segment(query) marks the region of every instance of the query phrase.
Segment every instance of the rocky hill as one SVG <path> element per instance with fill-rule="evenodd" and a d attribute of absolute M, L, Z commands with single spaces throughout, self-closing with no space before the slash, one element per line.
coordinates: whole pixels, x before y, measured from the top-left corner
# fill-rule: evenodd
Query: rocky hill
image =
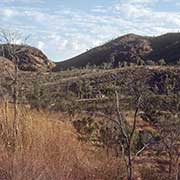
<path fill-rule="evenodd" d="M 43 52 L 36 48 L 24 45 L 11 45 L 11 47 L 16 54 L 16 57 L 17 55 L 19 61 L 18 64 L 19 69 L 25 71 L 49 71 L 54 67 L 54 63 L 50 61 L 47 57 Z M 2 56 L 10 60 L 12 60 L 12 58 L 11 54 L 9 50 L 9 46 L 6 44 L 1 44 L 0 47 L 0 56 Z"/>
<path fill-rule="evenodd" d="M 100 65 L 103 63 L 112 63 L 114 67 L 117 67 L 119 63 L 123 64 L 125 62 L 129 64 L 132 63 L 138 64 L 139 63 L 143 63 L 147 64 L 152 63 L 157 63 L 160 59 L 164 59 L 167 64 L 172 65 L 179 63 L 180 55 L 180 33 L 170 33 L 155 37 L 151 37 L 141 36 L 133 34 L 129 34 L 118 38 L 107 43 L 103 45 L 92 49 L 78 56 L 68 60 L 61 62 L 57 63 L 56 67 L 52 70 L 57 71 L 61 69 L 66 69 L 72 67 L 85 67 L 87 64 L 92 65 Z"/>
<path fill-rule="evenodd" d="M 12 71 L 14 69 L 14 65 L 13 62 L 12 62 L 8 59 L 4 57 L 0 56 L 0 70 L 1 72 L 7 69 L 8 71 Z"/>

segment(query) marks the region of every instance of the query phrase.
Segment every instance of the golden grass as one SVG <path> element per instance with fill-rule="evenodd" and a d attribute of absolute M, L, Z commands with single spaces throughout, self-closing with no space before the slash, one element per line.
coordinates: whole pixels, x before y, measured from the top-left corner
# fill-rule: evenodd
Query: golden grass
<path fill-rule="evenodd" d="M 6 113 L 3 104 L 0 107 L 0 176 L 0 180 L 73 180 L 91 180 L 95 179 L 100 180 L 112 180 L 117 178 L 121 179 L 124 175 L 124 170 L 120 159 L 108 158 L 104 152 L 89 145 L 78 141 L 76 133 L 71 125 L 59 120 L 64 120 L 62 115 L 45 112 L 40 112 L 29 110 L 21 107 L 18 114 L 19 130 L 15 140 L 13 138 L 12 133 L 12 123 L 13 115 L 11 107 Z"/>

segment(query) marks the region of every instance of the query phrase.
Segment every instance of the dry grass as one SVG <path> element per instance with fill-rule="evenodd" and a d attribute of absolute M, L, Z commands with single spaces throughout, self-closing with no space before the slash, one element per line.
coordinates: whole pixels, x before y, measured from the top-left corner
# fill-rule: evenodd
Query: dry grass
<path fill-rule="evenodd" d="M 4 105 L 1 105 L 0 112 L 0 180 L 82 180 L 86 180 L 98 179 L 107 180 L 122 179 L 124 176 L 124 167 L 121 160 L 119 159 L 108 158 L 104 152 L 95 148 L 90 145 L 84 144 L 78 141 L 75 131 L 72 126 L 59 120 L 59 119 L 64 117 L 57 114 L 52 114 L 45 112 L 28 111 L 27 109 L 23 108 L 19 109 L 18 122 L 19 120 L 19 130 L 15 140 L 12 135 L 12 122 L 13 114 L 11 108 L 5 112 Z"/>

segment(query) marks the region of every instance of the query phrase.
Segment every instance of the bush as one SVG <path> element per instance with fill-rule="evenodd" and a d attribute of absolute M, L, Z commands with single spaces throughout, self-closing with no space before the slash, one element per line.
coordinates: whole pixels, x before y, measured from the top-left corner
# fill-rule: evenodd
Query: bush
<path fill-rule="evenodd" d="M 151 60 L 147 60 L 146 63 L 146 65 L 152 66 L 155 65 L 155 62 Z"/>
<path fill-rule="evenodd" d="M 142 180 L 165 180 L 169 179 L 167 180 L 173 180 L 169 178 L 166 173 L 162 174 L 164 173 L 159 173 L 157 169 L 154 167 L 149 168 L 151 167 L 142 167 L 140 171 L 141 176 Z"/>
<path fill-rule="evenodd" d="M 158 60 L 158 65 L 162 66 L 165 65 L 166 65 L 166 63 L 165 59 L 162 59 Z"/>

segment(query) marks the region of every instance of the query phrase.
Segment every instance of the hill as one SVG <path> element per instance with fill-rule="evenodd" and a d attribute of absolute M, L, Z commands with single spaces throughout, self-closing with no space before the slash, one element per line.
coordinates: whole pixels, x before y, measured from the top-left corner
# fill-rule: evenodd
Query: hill
<path fill-rule="evenodd" d="M 25 71 L 49 71 L 54 65 L 54 63 L 50 61 L 47 57 L 43 52 L 36 48 L 25 45 L 11 45 L 11 46 L 15 52 L 17 52 L 16 56 L 17 56 L 19 60 L 18 65 L 19 69 Z M 12 57 L 9 51 L 9 46 L 6 44 L 0 44 L 0 56 L 2 56 L 12 61 Z"/>
<path fill-rule="evenodd" d="M 132 159 L 132 179 L 153 180 L 175 179 L 179 171 L 180 129 L 179 117 L 180 105 L 180 64 L 173 66 L 169 65 L 163 66 L 154 64 L 150 66 L 141 64 L 137 65 L 114 68 L 119 62 L 136 63 L 143 61 L 147 64 L 149 59 L 156 63 L 159 58 L 165 58 L 166 62 L 173 65 L 177 63 L 179 42 L 177 40 L 179 34 L 168 34 L 157 37 L 143 37 L 131 34 L 112 41 L 101 47 L 93 49 L 88 53 L 92 56 L 91 63 L 95 65 L 99 51 L 102 56 L 98 62 L 100 66 L 105 62 L 112 63 L 110 68 L 88 67 L 80 69 L 74 68 L 68 70 L 56 72 L 50 71 L 54 64 L 39 50 L 28 46 L 15 46 L 16 50 L 23 53 L 18 53 L 18 63 L 19 69 L 15 83 L 13 75 L 15 67 L 9 54 L 5 51 L 6 45 L 1 46 L 4 58 L 0 56 L 0 149 L 0 179 L 8 180 L 27 179 L 57 180 L 61 179 L 66 180 L 78 179 L 82 180 L 99 179 L 105 180 L 124 179 L 129 176 L 127 159 Z M 77 67 L 84 67 L 79 65 L 77 60 Z M 12 100 L 16 99 L 17 104 Z"/>
<path fill-rule="evenodd" d="M 152 63 L 158 63 L 159 59 L 164 59 L 167 64 L 172 65 L 177 64 L 180 58 L 180 54 L 179 50 L 180 46 L 180 33 L 169 33 L 160 36 L 154 37 L 141 36 L 133 34 L 129 34 L 118 38 L 107 43 L 103 45 L 92 49 L 80 55 L 65 61 L 57 63 L 55 68 L 53 68 L 53 71 L 58 71 L 62 69 L 67 69 L 71 67 L 77 67 L 75 68 L 84 67 L 87 65 L 101 65 L 104 63 L 108 63 L 112 64 L 112 66 L 116 67 L 120 64 L 122 64 L 126 61 L 127 64 L 134 63 L 134 64 L 143 63 L 147 64 Z"/>

